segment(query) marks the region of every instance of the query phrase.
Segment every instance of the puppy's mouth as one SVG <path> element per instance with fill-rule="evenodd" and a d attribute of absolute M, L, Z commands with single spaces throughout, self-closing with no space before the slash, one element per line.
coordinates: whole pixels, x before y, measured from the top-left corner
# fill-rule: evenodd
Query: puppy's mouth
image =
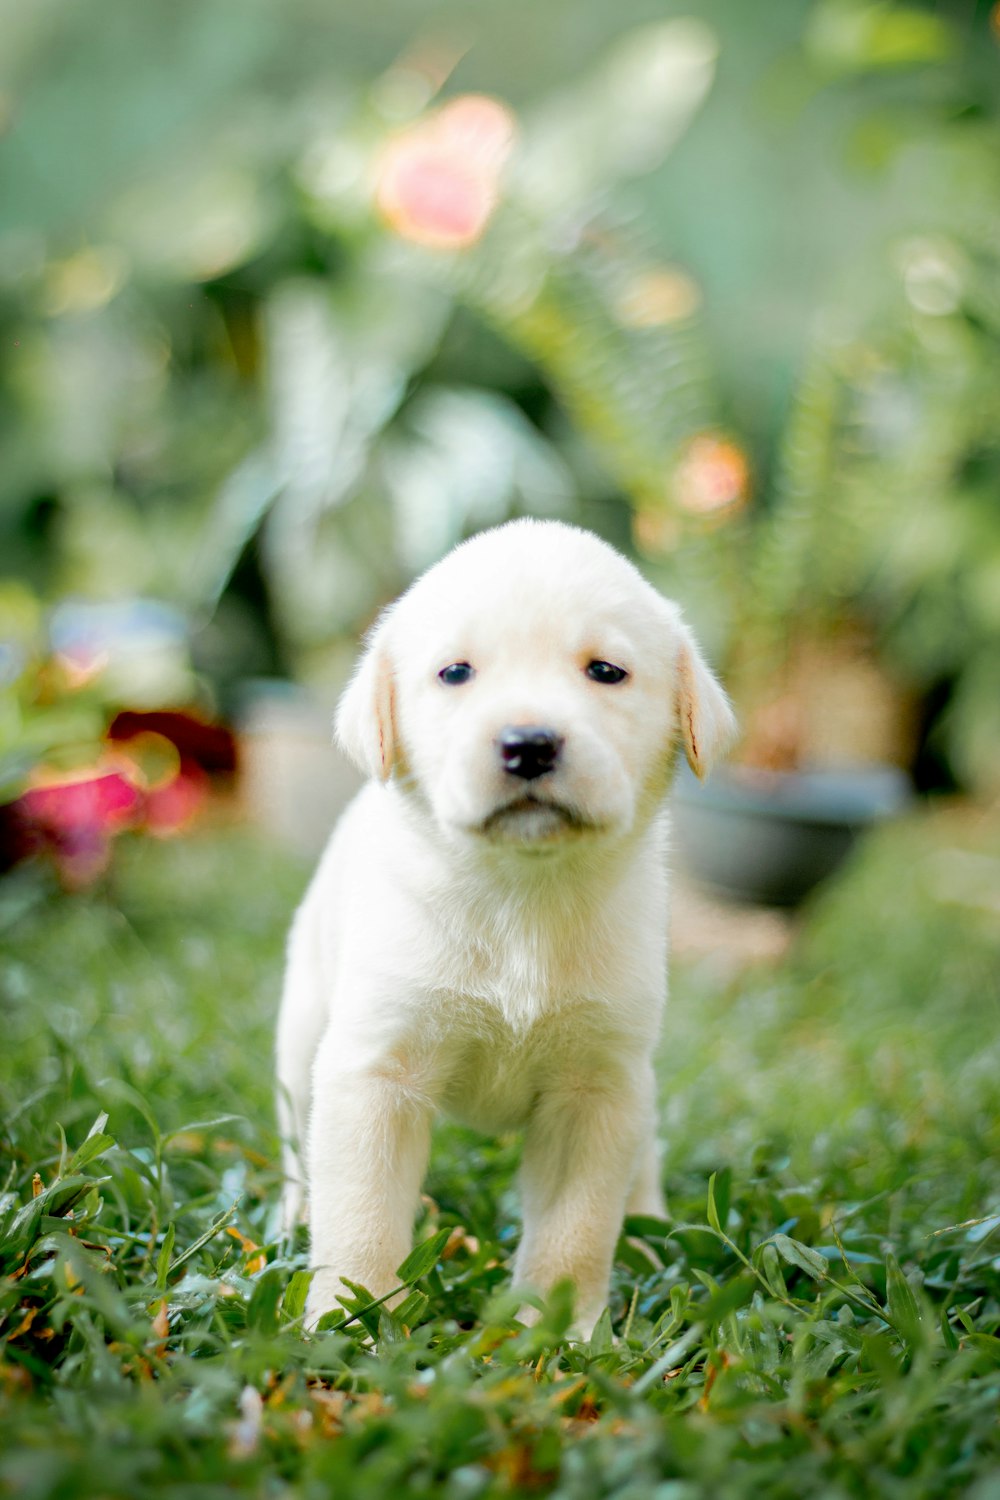
<path fill-rule="evenodd" d="M 477 831 L 492 839 L 528 844 L 546 843 L 575 832 L 579 832 L 594 827 L 577 810 L 566 804 L 526 795 L 493 810 L 479 826 Z"/>

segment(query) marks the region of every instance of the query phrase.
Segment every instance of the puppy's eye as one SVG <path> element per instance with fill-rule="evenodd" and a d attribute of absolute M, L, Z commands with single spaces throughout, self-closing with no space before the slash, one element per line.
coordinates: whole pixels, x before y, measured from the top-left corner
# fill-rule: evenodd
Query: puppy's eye
<path fill-rule="evenodd" d="M 586 675 L 594 681 L 603 684 L 618 684 L 627 678 L 628 674 L 626 670 L 609 662 L 601 660 L 592 660 L 585 669 Z"/>
<path fill-rule="evenodd" d="M 475 675 L 474 670 L 468 662 L 457 662 L 447 666 L 438 673 L 439 680 L 447 686 L 457 686 L 466 683 Z"/>

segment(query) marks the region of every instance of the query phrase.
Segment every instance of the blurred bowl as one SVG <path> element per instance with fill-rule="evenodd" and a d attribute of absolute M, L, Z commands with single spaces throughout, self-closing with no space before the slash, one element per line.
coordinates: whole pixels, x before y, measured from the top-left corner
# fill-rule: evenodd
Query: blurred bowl
<path fill-rule="evenodd" d="M 913 796 L 909 778 L 895 766 L 870 765 L 780 773 L 732 766 L 714 772 L 709 783 L 701 784 L 685 765 L 678 774 L 672 800 L 675 838 L 685 866 L 696 879 L 729 897 L 758 904 L 794 906 L 838 867 L 862 831 L 898 813 Z"/>

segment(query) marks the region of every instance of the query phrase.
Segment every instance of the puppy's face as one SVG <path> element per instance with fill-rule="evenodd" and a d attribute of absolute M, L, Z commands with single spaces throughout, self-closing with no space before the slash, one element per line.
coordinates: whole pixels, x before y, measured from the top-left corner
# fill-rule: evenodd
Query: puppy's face
<path fill-rule="evenodd" d="M 382 619 L 338 713 L 338 734 L 347 751 L 378 776 L 401 772 L 444 833 L 533 852 L 631 829 L 663 792 L 674 747 L 680 739 L 700 775 L 731 729 L 731 712 L 673 605 L 661 598 L 621 556 L 591 534 L 552 522 L 519 522 L 477 535 L 425 574 Z"/>

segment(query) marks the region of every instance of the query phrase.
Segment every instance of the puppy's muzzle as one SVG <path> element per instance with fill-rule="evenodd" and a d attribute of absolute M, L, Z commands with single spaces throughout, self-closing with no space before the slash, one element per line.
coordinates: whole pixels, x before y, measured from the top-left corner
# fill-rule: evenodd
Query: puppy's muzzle
<path fill-rule="evenodd" d="M 532 781 L 552 771 L 557 764 L 564 742 L 563 738 L 547 727 L 528 725 L 524 726 L 506 726 L 499 734 L 496 741 L 504 771 L 525 781 Z"/>

